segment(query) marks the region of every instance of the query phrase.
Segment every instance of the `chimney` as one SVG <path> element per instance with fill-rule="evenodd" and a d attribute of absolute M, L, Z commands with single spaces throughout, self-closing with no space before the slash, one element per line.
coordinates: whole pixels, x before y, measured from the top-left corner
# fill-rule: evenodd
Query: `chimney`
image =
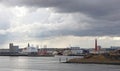
<path fill-rule="evenodd" d="M 97 51 L 97 39 L 95 39 L 95 51 Z"/>

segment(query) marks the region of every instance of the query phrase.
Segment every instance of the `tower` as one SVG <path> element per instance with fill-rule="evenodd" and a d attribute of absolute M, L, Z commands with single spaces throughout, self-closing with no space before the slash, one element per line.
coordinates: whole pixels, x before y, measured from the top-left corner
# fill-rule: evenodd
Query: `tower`
<path fill-rule="evenodd" d="M 13 43 L 10 43 L 9 46 L 9 48 L 13 47 Z"/>
<path fill-rule="evenodd" d="M 97 51 L 97 39 L 95 39 L 95 51 Z"/>
<path fill-rule="evenodd" d="M 30 47 L 30 44 L 28 42 L 28 47 Z"/>

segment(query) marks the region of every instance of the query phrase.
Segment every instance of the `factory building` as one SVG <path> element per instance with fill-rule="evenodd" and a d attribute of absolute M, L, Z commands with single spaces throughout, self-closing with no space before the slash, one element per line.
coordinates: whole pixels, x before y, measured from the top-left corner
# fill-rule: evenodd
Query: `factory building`
<path fill-rule="evenodd" d="M 57 49 L 55 48 L 41 48 L 40 50 L 39 48 L 38 55 L 53 55 L 53 52 Z"/>
<path fill-rule="evenodd" d="M 8 55 L 9 53 L 9 49 L 0 49 L 0 55 Z"/>
<path fill-rule="evenodd" d="M 19 46 L 14 46 L 12 42 L 11 44 L 10 42 L 9 47 L 10 54 L 15 54 L 19 53 Z"/>
<path fill-rule="evenodd" d="M 84 55 L 89 53 L 89 51 L 85 49 L 80 49 L 80 47 L 71 47 L 68 49 L 64 50 L 63 55 L 74 56 L 79 56 Z"/>

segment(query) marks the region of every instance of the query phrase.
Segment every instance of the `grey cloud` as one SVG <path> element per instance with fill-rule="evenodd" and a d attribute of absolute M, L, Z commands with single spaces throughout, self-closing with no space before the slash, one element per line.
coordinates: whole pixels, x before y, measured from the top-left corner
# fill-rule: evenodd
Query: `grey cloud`
<path fill-rule="evenodd" d="M 8 35 L 4 34 L 0 34 L 0 44 L 6 43 L 8 38 Z"/>
<path fill-rule="evenodd" d="M 35 1 L 31 0 L 10 0 L 4 1 L 6 0 L 2 0 L 0 1 L 9 5 L 16 5 L 21 6 L 36 7 L 51 7 L 55 8 L 58 12 L 68 12 L 66 13 L 73 12 L 71 13 L 78 12 L 84 13 L 86 14 L 93 17 L 97 17 L 101 18 L 105 16 L 110 15 L 114 13 L 115 14 L 117 12 L 119 12 L 120 8 L 119 9 L 120 4 L 119 6 L 120 1 L 118 0 L 108 0 L 110 1 L 104 0 L 91 0 L 93 1 L 87 0 L 33 0 Z"/>
<path fill-rule="evenodd" d="M 44 8 L 53 8 L 56 12 L 63 13 L 70 13 L 72 14 L 77 13 L 86 15 L 86 16 L 91 18 L 92 19 L 94 20 L 85 20 L 85 22 L 86 22 L 90 25 L 90 29 L 87 29 L 81 30 L 80 24 L 82 24 L 83 23 L 79 22 L 79 16 L 74 16 L 74 18 L 78 18 L 77 20 L 75 19 L 72 20 L 76 21 L 77 25 L 74 25 L 80 27 L 80 29 L 72 29 L 71 31 L 71 27 L 68 29 L 67 29 L 69 25 L 68 26 L 64 26 L 62 27 L 67 27 L 62 29 L 56 30 L 51 30 L 45 31 L 48 32 L 41 35 L 39 35 L 37 32 L 36 35 L 40 36 L 45 36 L 49 35 L 47 36 L 58 35 L 67 35 L 84 36 L 98 36 L 111 35 L 120 36 L 120 30 L 119 32 L 120 28 L 119 30 L 120 24 L 119 25 L 120 15 L 120 0 L 10 0 L 4 1 L 6 0 L 1 0 L 1 3 L 4 3 L 8 5 L 11 5 L 16 6 L 14 5 L 21 6 L 25 6 L 31 8 L 29 7 Z"/>
<path fill-rule="evenodd" d="M 10 22 L 9 24 L 10 20 L 10 16 L 9 18 L 10 15 L 7 15 L 2 12 L 0 12 L 0 30 L 5 30 L 9 28 L 10 26 Z"/>

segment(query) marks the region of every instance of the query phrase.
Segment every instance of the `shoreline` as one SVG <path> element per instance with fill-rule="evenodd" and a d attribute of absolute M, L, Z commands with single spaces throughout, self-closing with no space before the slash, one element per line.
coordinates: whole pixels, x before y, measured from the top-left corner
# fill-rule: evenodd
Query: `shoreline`
<path fill-rule="evenodd" d="M 0 58 L 2 56 L 6 56 L 17 57 L 21 56 L 30 57 L 54 57 L 54 55 L 0 55 Z"/>
<path fill-rule="evenodd" d="M 113 65 L 120 65 L 120 63 L 115 63 L 117 62 L 113 63 L 115 62 L 108 63 L 110 62 L 62 62 L 60 63 L 64 63 L 75 64 L 100 64 Z"/>
<path fill-rule="evenodd" d="M 107 56 L 103 54 L 98 54 L 100 55 L 88 55 L 83 58 L 74 58 L 69 60 L 63 63 L 75 63 L 88 64 L 105 64 L 116 65 L 120 65 L 120 61 L 119 56 Z"/>

